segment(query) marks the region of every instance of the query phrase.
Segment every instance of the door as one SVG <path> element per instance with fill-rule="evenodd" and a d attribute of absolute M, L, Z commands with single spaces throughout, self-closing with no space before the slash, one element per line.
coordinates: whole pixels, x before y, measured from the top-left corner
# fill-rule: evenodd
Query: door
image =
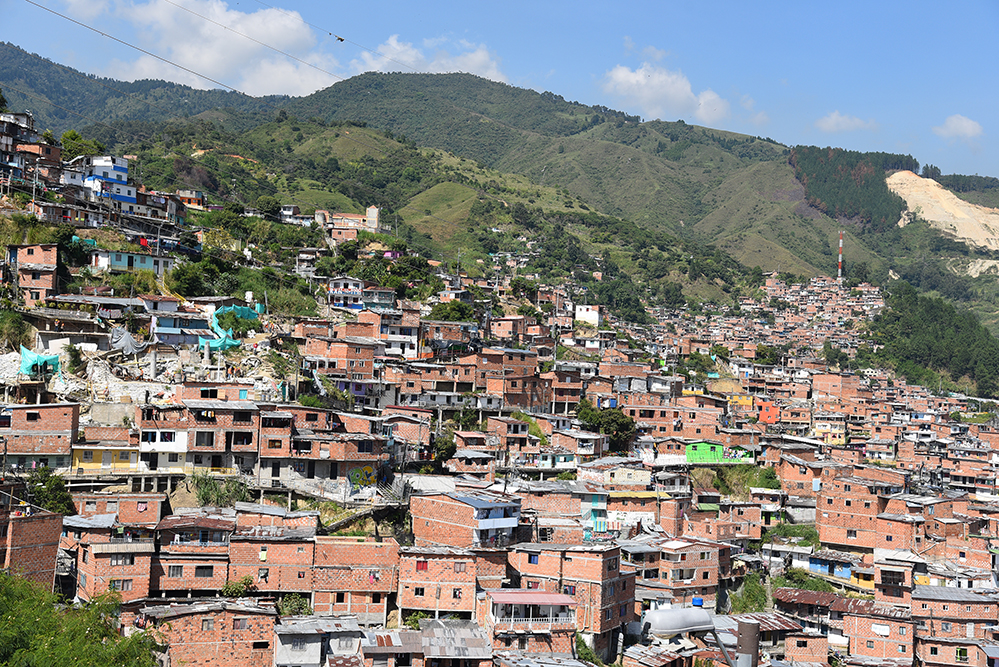
<path fill-rule="evenodd" d="M 135 452 L 130 452 L 129 457 L 129 465 L 131 469 L 136 469 L 138 462 L 138 454 Z"/>
<path fill-rule="evenodd" d="M 273 461 L 271 467 L 271 476 L 274 478 L 280 477 L 280 461 Z"/>
<path fill-rule="evenodd" d="M 133 269 L 134 267 L 134 256 L 128 254 L 127 259 L 127 265 L 128 269 Z"/>
<path fill-rule="evenodd" d="M 306 477 L 309 479 L 315 479 L 315 474 L 316 468 L 315 461 L 309 460 L 307 466 L 307 472 Z"/>
<path fill-rule="evenodd" d="M 211 467 L 217 469 L 222 467 L 222 455 L 212 455 L 211 460 Z"/>
<path fill-rule="evenodd" d="M 109 468 L 112 466 L 113 458 L 113 452 L 109 451 L 103 451 L 102 454 L 101 468 Z"/>

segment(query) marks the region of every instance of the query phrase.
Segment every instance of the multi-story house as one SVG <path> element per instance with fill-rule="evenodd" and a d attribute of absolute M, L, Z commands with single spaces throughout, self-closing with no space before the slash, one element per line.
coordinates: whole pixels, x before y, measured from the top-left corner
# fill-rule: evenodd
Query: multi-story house
<path fill-rule="evenodd" d="M 410 503 L 410 512 L 416 546 L 450 546 L 467 549 L 483 547 L 504 547 L 516 541 L 516 532 L 520 519 L 520 498 L 498 492 L 476 491 L 457 491 L 453 493 L 412 496 Z"/>
<path fill-rule="evenodd" d="M 12 282 L 23 299 L 26 306 L 30 308 L 59 293 L 58 276 L 59 258 L 57 244 L 33 244 L 31 245 L 11 245 L 7 247 L 7 259 L 8 279 Z"/>
<path fill-rule="evenodd" d="M 509 556 L 510 567 L 515 574 L 514 584 L 525 590 L 541 590 L 551 594 L 567 595 L 573 600 L 576 612 L 576 628 L 586 643 L 604 657 L 614 650 L 617 637 L 626 624 L 634 620 L 635 572 L 621 569 L 621 551 L 618 546 L 609 544 L 539 544 L 521 544 L 511 549 Z"/>
<path fill-rule="evenodd" d="M 76 403 L 51 403 L 47 404 L 26 405 L 20 404 L 0 405 L 0 436 L 5 439 L 5 452 L 8 464 L 22 469 L 46 466 L 56 469 L 63 469 L 70 465 L 73 444 L 79 439 L 80 405 Z"/>
<path fill-rule="evenodd" d="M 313 567 L 313 579 L 314 583 L 313 606 L 318 615 L 355 615 L 358 623 L 367 626 L 386 625 L 390 597 L 396 593 L 399 579 L 399 544 L 391 538 L 320 536 L 316 538 L 315 560 Z"/>
<path fill-rule="evenodd" d="M 476 607 L 477 576 L 475 554 L 469 550 L 450 547 L 400 547 L 399 552 L 398 591 L 396 602 L 404 619 L 411 613 L 422 612 L 436 618 L 451 616 L 462 619 L 474 619 Z"/>

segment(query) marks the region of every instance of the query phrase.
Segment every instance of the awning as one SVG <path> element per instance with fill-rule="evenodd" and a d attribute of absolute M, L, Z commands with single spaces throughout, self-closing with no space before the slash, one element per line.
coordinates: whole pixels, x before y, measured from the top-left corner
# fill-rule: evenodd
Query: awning
<path fill-rule="evenodd" d="M 530 590 L 501 590 L 487 592 L 488 596 L 495 602 L 501 604 L 559 605 L 577 605 L 576 600 L 568 595 Z"/>

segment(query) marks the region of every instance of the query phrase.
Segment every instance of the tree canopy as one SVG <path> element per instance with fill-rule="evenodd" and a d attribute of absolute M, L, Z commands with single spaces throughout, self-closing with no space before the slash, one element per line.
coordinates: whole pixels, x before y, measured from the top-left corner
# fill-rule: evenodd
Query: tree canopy
<path fill-rule="evenodd" d="M 131 667 L 154 667 L 158 665 L 153 653 L 156 644 L 153 635 L 140 632 L 126 638 L 119 635 L 116 626 L 116 611 L 120 601 L 116 594 L 108 594 L 81 606 L 65 607 L 57 604 L 57 597 L 30 581 L 5 573 L 0 572 L 0 654 L 0 664 L 23 667 L 41 666 L 52 667 L 106 667 L 114 665 L 127 665 Z"/>

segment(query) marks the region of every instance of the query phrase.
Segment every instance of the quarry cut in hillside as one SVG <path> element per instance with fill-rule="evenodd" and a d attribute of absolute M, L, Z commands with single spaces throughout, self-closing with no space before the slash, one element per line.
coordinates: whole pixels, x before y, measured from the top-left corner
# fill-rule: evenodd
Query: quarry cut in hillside
<path fill-rule="evenodd" d="M 887 186 L 906 201 L 909 211 L 915 212 L 932 226 L 947 235 L 974 246 L 991 249 L 999 249 L 999 209 L 988 208 L 964 201 L 932 179 L 923 178 L 910 171 L 898 171 L 887 178 Z M 903 226 L 910 220 L 904 216 L 899 222 L 899 226 Z"/>

